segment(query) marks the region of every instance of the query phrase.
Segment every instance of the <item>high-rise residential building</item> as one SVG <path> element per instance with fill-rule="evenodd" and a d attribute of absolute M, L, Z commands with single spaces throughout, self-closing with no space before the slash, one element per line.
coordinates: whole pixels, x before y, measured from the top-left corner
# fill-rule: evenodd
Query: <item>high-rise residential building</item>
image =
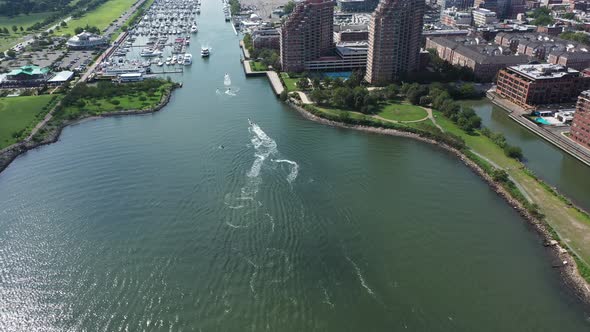
<path fill-rule="evenodd" d="M 283 25 L 280 31 L 280 54 L 282 69 L 288 72 L 300 72 L 305 70 L 305 64 L 310 61 L 317 60 L 322 56 L 331 54 L 334 49 L 333 35 L 334 7 L 334 0 L 306 0 L 298 3 Z"/>
<path fill-rule="evenodd" d="M 397 80 L 405 73 L 417 70 L 419 66 L 419 55 L 421 43 L 421 35 L 423 27 L 423 19 L 425 8 L 425 0 L 382 0 L 372 15 L 369 27 L 369 48 L 365 80 L 372 84 Z"/>
<path fill-rule="evenodd" d="M 583 145 L 587 148 L 590 148 L 590 91 L 584 91 L 578 98 L 576 110 L 571 128 L 571 138 L 576 141 Z"/>

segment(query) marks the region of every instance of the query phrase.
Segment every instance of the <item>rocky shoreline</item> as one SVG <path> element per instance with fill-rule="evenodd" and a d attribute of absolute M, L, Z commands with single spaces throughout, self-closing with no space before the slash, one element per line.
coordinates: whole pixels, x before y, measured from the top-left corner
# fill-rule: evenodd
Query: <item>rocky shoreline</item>
<path fill-rule="evenodd" d="M 582 302 L 586 306 L 590 307 L 590 285 L 580 274 L 578 270 L 573 256 L 566 250 L 556 243 L 546 224 L 529 213 L 527 209 L 499 184 L 492 179 L 482 168 L 472 161 L 460 151 L 450 146 L 434 140 L 422 137 L 417 134 L 391 129 L 354 125 L 350 125 L 325 119 L 312 114 L 303 108 L 297 105 L 292 102 L 288 101 L 287 104 L 297 111 L 304 117 L 312 121 L 329 126 L 356 130 L 378 134 L 410 138 L 438 146 L 443 149 L 453 154 L 481 178 L 500 196 L 525 219 L 541 238 L 551 257 L 557 263 L 553 266 L 558 267 L 564 283 Z M 569 262 L 565 266 L 561 263 L 565 261 Z"/>
<path fill-rule="evenodd" d="M 110 117 L 134 115 L 142 115 L 154 113 L 160 111 L 163 107 L 167 105 L 171 98 L 174 89 L 179 88 L 179 84 L 174 84 L 170 90 L 164 95 L 162 97 L 159 104 L 152 108 L 141 110 L 131 110 L 125 111 L 104 113 L 99 115 L 86 115 L 74 120 L 62 122 L 59 126 L 47 133 L 47 136 L 42 141 L 36 142 L 32 140 L 26 140 L 13 145 L 5 149 L 0 152 L 0 173 L 5 169 L 20 155 L 28 151 L 44 145 L 52 144 L 58 141 L 62 131 L 65 127 L 93 119 L 96 119 Z"/>

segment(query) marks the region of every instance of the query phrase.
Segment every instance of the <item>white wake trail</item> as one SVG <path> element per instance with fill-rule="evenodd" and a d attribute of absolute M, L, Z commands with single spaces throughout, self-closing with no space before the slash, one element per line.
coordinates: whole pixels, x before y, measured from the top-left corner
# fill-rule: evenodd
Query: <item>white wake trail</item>
<path fill-rule="evenodd" d="M 369 287 L 364 278 L 361 270 L 355 262 L 347 256 L 346 255 L 346 259 L 352 264 L 356 271 L 358 277 L 360 281 L 362 286 L 366 289 L 368 293 L 374 297 L 375 297 L 375 295 L 372 289 Z"/>
<path fill-rule="evenodd" d="M 299 170 L 299 166 L 296 162 L 289 160 L 283 159 L 279 159 L 277 160 L 273 160 L 274 162 L 279 163 L 286 163 L 290 165 L 291 169 L 289 175 L 287 176 L 287 180 L 290 184 L 291 183 L 297 178 Z"/>

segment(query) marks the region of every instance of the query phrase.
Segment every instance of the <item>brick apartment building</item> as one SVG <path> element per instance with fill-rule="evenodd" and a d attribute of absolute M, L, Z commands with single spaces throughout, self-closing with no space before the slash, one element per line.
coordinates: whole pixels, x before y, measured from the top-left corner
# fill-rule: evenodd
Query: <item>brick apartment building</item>
<path fill-rule="evenodd" d="M 498 75 L 496 92 L 502 97 L 524 108 L 533 108 L 538 105 L 567 103 L 575 101 L 579 94 L 590 87 L 590 78 L 583 76 L 579 71 L 559 65 L 547 64 L 537 64 L 535 65 L 524 65 L 508 67 L 499 71 Z"/>
<path fill-rule="evenodd" d="M 287 19 L 280 30 L 280 54 L 282 69 L 289 72 L 300 72 L 305 70 L 306 63 L 318 59 L 323 56 L 330 55 L 334 49 L 333 34 L 334 8 L 335 2 L 331 0 L 307 0 L 297 3 L 292 13 Z"/>
<path fill-rule="evenodd" d="M 579 97 L 577 103 L 576 110 L 573 121 L 571 127 L 571 135 L 572 139 L 583 145 L 587 148 L 590 148 L 590 91 L 584 91 Z"/>
<path fill-rule="evenodd" d="M 419 69 L 420 57 L 421 36 L 423 27 L 423 18 L 425 10 L 425 0 L 381 0 L 375 11 L 373 12 L 369 26 L 369 44 L 366 75 L 365 80 L 371 84 L 388 82 L 398 80 L 403 74 Z"/>

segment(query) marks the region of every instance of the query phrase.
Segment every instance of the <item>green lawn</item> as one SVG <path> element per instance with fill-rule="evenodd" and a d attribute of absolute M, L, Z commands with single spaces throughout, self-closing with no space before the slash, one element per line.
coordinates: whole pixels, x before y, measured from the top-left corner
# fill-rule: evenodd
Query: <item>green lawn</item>
<path fill-rule="evenodd" d="M 267 71 L 268 69 L 265 65 L 260 62 L 256 61 L 250 61 L 250 66 L 253 72 L 254 71 Z"/>
<path fill-rule="evenodd" d="M 150 97 L 146 92 L 139 93 L 106 99 L 102 98 L 94 99 L 82 99 L 85 105 L 83 107 L 77 106 L 70 106 L 64 109 L 60 116 L 66 118 L 75 118 L 84 113 L 92 115 L 99 115 L 99 114 L 119 111 L 136 110 L 151 108 L 159 103 L 165 91 L 169 89 L 172 83 L 168 83 L 161 86 L 154 95 Z M 119 104 L 111 102 L 116 100 Z"/>
<path fill-rule="evenodd" d="M 285 85 L 288 92 L 297 91 L 298 89 L 296 85 L 296 84 L 299 79 L 300 78 L 291 78 L 288 74 L 283 72 L 282 74 L 281 72 L 281 77 L 283 80 Z"/>
<path fill-rule="evenodd" d="M 43 108 L 48 104 L 53 96 L 49 95 L 42 95 L 40 96 L 8 97 L 4 98 L 0 98 L 0 149 L 13 144 L 26 136 L 35 125 L 42 120 L 43 116 L 48 110 Z"/>
<path fill-rule="evenodd" d="M 52 12 L 45 12 L 41 13 L 32 13 L 28 15 L 19 15 L 14 17 L 0 16 L 0 29 L 6 27 L 10 33 L 9 35 L 0 35 L 0 52 L 8 49 L 16 44 L 20 38 L 26 36 L 29 32 L 26 31 L 26 28 L 44 19 L 48 16 L 52 14 Z M 20 29 L 16 33 L 12 31 L 12 26 L 15 25 Z M 25 31 L 21 32 L 20 30 L 21 25 Z"/>
<path fill-rule="evenodd" d="M 377 115 L 383 118 L 395 121 L 416 121 L 421 120 L 427 117 L 428 113 L 423 108 L 409 104 L 388 103 Z"/>
<path fill-rule="evenodd" d="M 85 27 L 86 25 L 98 27 L 102 32 L 116 19 L 134 4 L 136 0 L 110 0 L 80 18 L 71 20 L 72 21 L 67 22 L 68 26 L 67 28 L 63 28 L 56 34 L 75 34 L 75 28 L 80 27 Z"/>

